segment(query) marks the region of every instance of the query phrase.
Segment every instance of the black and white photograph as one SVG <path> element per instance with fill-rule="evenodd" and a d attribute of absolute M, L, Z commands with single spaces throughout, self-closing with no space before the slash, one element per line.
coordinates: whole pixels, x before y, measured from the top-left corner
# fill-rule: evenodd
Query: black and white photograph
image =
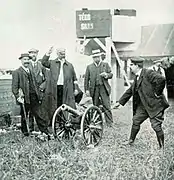
<path fill-rule="evenodd" d="M 1 51 L 0 68 L 0 180 L 6 180 L 174 180 L 174 10 L 174 0 L 149 0 L 143 1 L 135 0 L 0 0 L 0 47 Z"/>

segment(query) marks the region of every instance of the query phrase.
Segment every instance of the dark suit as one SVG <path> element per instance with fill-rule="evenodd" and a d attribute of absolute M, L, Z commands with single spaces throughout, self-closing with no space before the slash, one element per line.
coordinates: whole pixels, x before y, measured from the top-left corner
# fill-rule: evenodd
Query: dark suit
<path fill-rule="evenodd" d="M 169 107 L 169 105 L 165 98 L 164 93 L 163 95 L 163 90 L 165 86 L 165 78 L 161 75 L 156 72 L 152 71 L 153 70 L 142 69 L 140 76 L 137 82 L 137 84 L 135 80 L 134 82 L 129 89 L 125 92 L 121 98 L 120 97 L 119 103 L 124 106 L 129 99 L 133 96 L 133 123 L 132 128 L 131 135 L 130 139 L 134 140 L 140 128 L 141 123 L 143 123 L 149 116 L 152 127 L 155 131 L 157 135 L 158 138 L 162 136 L 163 136 L 163 131 L 161 126 L 164 119 L 164 110 Z"/>
<path fill-rule="evenodd" d="M 39 60 L 38 62 L 37 60 L 36 65 L 32 66 L 34 65 L 31 63 L 29 64 L 29 68 L 33 73 L 35 77 L 37 85 L 42 88 L 43 87 L 44 89 L 45 82 L 44 84 L 46 77 L 46 68 L 44 67 L 43 66 Z"/>
<path fill-rule="evenodd" d="M 39 92 L 34 75 L 32 71 L 29 72 L 31 73 L 28 73 L 21 67 L 19 68 L 13 72 L 12 77 L 12 91 L 16 99 L 19 97 L 19 89 L 22 89 L 24 96 L 24 102 L 27 116 L 30 111 L 34 114 L 34 116 L 36 117 L 36 121 L 39 129 L 41 132 L 49 133 L 48 132 L 43 120 L 39 117 L 37 113 L 37 109 L 39 108 L 40 96 Z M 24 134 L 28 133 L 27 132 L 27 128 L 24 115 L 23 109 L 21 103 L 21 124 L 22 128 L 21 129 Z"/>
<path fill-rule="evenodd" d="M 39 94 L 41 98 L 42 99 L 43 99 L 44 93 L 46 86 L 46 68 L 44 67 L 43 66 L 40 61 L 39 61 L 35 62 L 34 67 L 32 63 L 32 61 L 29 65 L 29 69 L 32 71 L 36 81 L 36 84 L 39 90 Z M 29 114 L 29 125 L 30 131 L 33 131 L 34 129 L 34 116 L 31 111 Z M 41 105 L 40 108 L 43 108 Z"/>
<path fill-rule="evenodd" d="M 99 66 L 97 66 L 93 63 L 87 66 L 85 75 L 84 84 L 85 93 L 88 89 L 90 93 L 91 98 L 92 97 L 94 105 L 99 106 L 100 104 L 104 106 L 103 107 L 104 109 L 106 122 L 109 123 L 113 122 L 112 117 L 112 115 L 110 103 L 110 98 L 111 88 L 108 82 L 108 79 L 111 79 L 113 75 L 109 66 L 108 63 L 104 62 L 101 62 Z M 107 78 L 102 77 L 99 75 L 103 72 L 106 72 L 107 74 Z"/>

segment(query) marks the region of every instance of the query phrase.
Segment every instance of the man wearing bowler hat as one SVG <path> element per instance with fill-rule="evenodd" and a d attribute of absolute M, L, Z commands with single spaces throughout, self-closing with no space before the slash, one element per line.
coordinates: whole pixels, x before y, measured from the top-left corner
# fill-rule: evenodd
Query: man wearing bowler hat
<path fill-rule="evenodd" d="M 23 53 L 25 54 L 20 54 L 22 55 L 18 58 L 21 60 L 21 67 L 20 67 L 13 72 L 12 77 L 12 91 L 17 101 L 17 104 L 19 104 L 21 108 L 21 130 L 24 135 L 27 136 L 29 135 L 29 129 L 27 128 L 26 117 L 27 117 L 29 112 L 30 112 L 35 116 L 38 127 L 41 132 L 47 134 L 49 138 L 47 127 L 48 126 L 45 126 L 43 118 L 42 120 L 37 113 L 37 109 L 39 108 L 40 104 L 39 105 L 40 99 L 39 91 L 38 89 L 35 77 L 33 73 L 29 68 L 30 61 L 30 57 L 28 53 Z"/>
<path fill-rule="evenodd" d="M 28 52 L 31 59 L 29 66 L 29 69 L 32 71 L 34 75 L 36 80 L 36 84 L 39 89 L 39 93 L 42 100 L 44 93 L 46 86 L 46 68 L 44 67 L 43 66 L 40 61 L 39 62 L 37 58 L 38 54 L 39 50 L 38 50 L 34 48 L 33 48 L 28 51 Z M 32 113 L 30 111 L 29 116 L 29 125 L 31 133 L 33 130 L 34 132 L 34 117 Z"/>
<path fill-rule="evenodd" d="M 135 78 L 133 83 L 129 89 L 123 94 L 119 100 L 116 105 L 117 107 L 120 105 L 124 106 L 133 95 L 133 122 L 130 137 L 128 145 L 129 144 L 133 144 L 136 137 L 140 129 L 141 124 L 148 118 L 150 119 L 151 125 L 153 129 L 156 133 L 158 143 L 160 148 L 164 147 L 164 133 L 162 127 L 162 123 L 164 120 L 164 113 L 165 109 L 169 107 L 169 105 L 163 93 L 163 90 L 165 86 L 165 77 L 158 73 L 150 69 L 141 68 L 143 67 L 143 60 L 145 59 L 139 58 L 132 58 L 131 61 L 130 68 L 135 75 Z"/>
<path fill-rule="evenodd" d="M 87 96 L 91 96 L 93 100 L 93 104 L 97 106 L 103 105 L 103 110 L 105 115 L 105 119 L 108 126 L 111 126 L 112 122 L 113 122 L 111 108 L 110 102 L 110 98 L 111 88 L 108 82 L 108 79 L 111 79 L 113 75 L 110 68 L 108 63 L 102 61 L 101 56 L 103 53 L 100 52 L 100 49 L 96 49 L 98 50 L 93 50 L 92 53 L 93 63 L 87 66 L 85 74 L 84 85 L 85 92 Z"/>

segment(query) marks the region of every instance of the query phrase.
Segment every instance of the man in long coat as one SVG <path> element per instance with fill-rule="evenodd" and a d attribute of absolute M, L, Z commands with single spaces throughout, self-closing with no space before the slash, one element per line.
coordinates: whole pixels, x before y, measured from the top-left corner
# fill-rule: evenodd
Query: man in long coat
<path fill-rule="evenodd" d="M 108 79 L 111 79 L 113 75 L 110 68 L 108 63 L 102 61 L 101 56 L 102 52 L 101 54 L 100 50 L 93 50 L 92 52 L 92 56 L 94 61 L 93 63 L 87 66 L 85 75 L 84 84 L 85 93 L 86 93 L 88 97 L 89 95 L 91 96 L 93 100 L 93 104 L 97 106 L 102 105 L 104 110 L 105 118 L 107 125 L 111 125 L 113 121 L 112 116 L 110 101 L 110 97 L 109 97 L 111 92 L 111 88 L 109 84 Z"/>
<path fill-rule="evenodd" d="M 76 108 L 75 101 L 75 95 L 78 93 L 77 88 L 77 80 L 75 71 L 73 65 L 65 59 L 65 49 L 58 49 L 57 52 L 58 57 L 54 60 L 49 60 L 51 54 L 53 50 L 51 47 L 47 54 L 46 53 L 41 61 L 43 66 L 50 69 L 50 79 L 48 87 L 48 96 L 49 102 L 48 106 L 50 109 L 50 114 L 52 117 L 55 111 L 60 105 L 65 104 L 66 104 L 75 109 Z"/>
<path fill-rule="evenodd" d="M 129 99 L 133 96 L 133 122 L 129 142 L 130 146 L 134 141 L 136 137 L 136 136 L 140 129 L 140 125 L 148 118 L 150 118 L 151 125 L 157 136 L 157 140 L 159 144 L 159 148 L 164 147 L 164 133 L 162 127 L 162 123 L 164 119 L 164 110 L 169 107 L 169 105 L 163 93 L 163 90 L 165 86 L 165 77 L 158 73 L 152 70 L 148 69 L 143 69 L 142 67 L 143 59 L 137 58 L 139 59 L 132 59 L 131 62 L 130 67 L 132 71 L 136 76 L 134 81 L 130 88 L 125 92 L 119 100 L 116 106 L 122 105 L 123 106 L 127 103 Z"/>
<path fill-rule="evenodd" d="M 20 54 L 22 55 L 18 58 L 21 60 L 21 67 L 20 67 L 13 72 L 12 77 L 12 91 L 16 99 L 18 105 L 19 104 L 21 108 L 21 129 L 22 133 L 26 136 L 30 135 L 29 134 L 26 121 L 25 112 L 27 117 L 30 111 L 35 116 L 38 127 L 41 132 L 47 134 L 49 138 L 48 130 L 46 124 L 45 124 L 43 119 L 39 116 L 37 112 L 40 105 L 41 99 L 39 91 L 37 86 L 35 77 L 33 73 L 29 68 L 29 58 L 30 60 L 29 54 L 25 53 L 26 54 Z M 23 105 L 24 103 L 24 107 Z"/>

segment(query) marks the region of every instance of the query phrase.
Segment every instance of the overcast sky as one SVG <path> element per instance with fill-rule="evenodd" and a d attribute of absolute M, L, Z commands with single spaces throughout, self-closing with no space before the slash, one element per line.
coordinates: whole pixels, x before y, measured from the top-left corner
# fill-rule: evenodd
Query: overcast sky
<path fill-rule="evenodd" d="M 75 40 L 76 36 L 75 31 L 75 10 L 87 7 L 88 9 L 133 8 L 137 10 L 137 18 L 140 25 L 156 24 L 161 23 L 174 23 L 174 0 L 146 0 L 144 1 L 138 0 L 73 0 L 0 0 L 0 20 L 1 24 L 0 33 L 0 47 L 1 51 L 0 68 L 16 68 L 19 66 L 19 62 L 18 58 L 21 53 L 26 52 L 30 48 L 37 48 L 40 50 L 39 54 L 40 58 L 50 46 L 53 45 L 57 48 L 57 47 L 67 47 L 69 55 L 73 53 L 75 48 Z M 68 59 L 72 62 L 74 60 Z"/>

